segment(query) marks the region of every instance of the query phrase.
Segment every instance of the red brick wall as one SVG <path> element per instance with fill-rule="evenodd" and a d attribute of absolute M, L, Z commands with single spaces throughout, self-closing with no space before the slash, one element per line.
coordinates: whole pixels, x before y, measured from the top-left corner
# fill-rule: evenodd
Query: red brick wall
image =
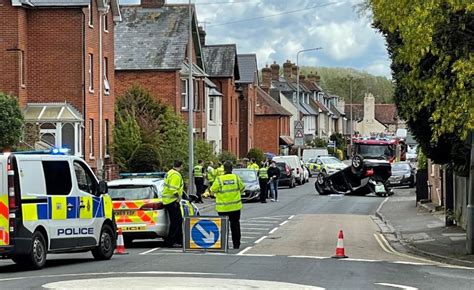
<path fill-rule="evenodd" d="M 239 126 L 239 149 L 240 157 L 244 157 L 250 149 L 255 147 L 254 128 L 254 115 L 256 103 L 256 91 L 252 84 L 243 84 L 242 87 L 243 91 L 244 99 L 239 101 L 239 109 L 240 113 Z"/>
<path fill-rule="evenodd" d="M 258 136 L 255 140 L 255 146 L 261 149 L 265 152 L 271 152 L 275 154 L 279 154 L 279 147 L 280 125 L 280 116 L 276 116 L 256 115 L 255 118 L 255 132 L 258 132 Z"/>

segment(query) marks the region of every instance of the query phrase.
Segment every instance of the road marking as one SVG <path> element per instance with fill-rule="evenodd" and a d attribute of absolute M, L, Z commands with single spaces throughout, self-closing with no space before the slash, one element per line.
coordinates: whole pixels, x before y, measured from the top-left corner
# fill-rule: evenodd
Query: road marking
<path fill-rule="evenodd" d="M 395 254 L 395 253 L 386 248 L 386 247 L 382 241 L 380 240 L 379 235 L 374 233 L 374 237 L 379 245 L 383 250 L 384 251 L 390 254 Z"/>
<path fill-rule="evenodd" d="M 268 230 L 268 227 L 263 228 L 259 228 L 247 227 L 243 227 L 243 229 L 248 230 Z"/>
<path fill-rule="evenodd" d="M 178 252 L 182 252 L 184 250 L 180 249 L 162 249 L 163 252 L 174 252 L 174 253 Z"/>
<path fill-rule="evenodd" d="M 280 226 L 282 226 L 287 223 L 288 223 L 288 220 L 285 221 L 281 223 L 280 222 Z"/>
<path fill-rule="evenodd" d="M 278 230 L 278 227 L 276 227 L 270 231 L 269 234 L 273 234 L 274 232 Z"/>
<path fill-rule="evenodd" d="M 374 283 L 375 285 L 379 285 L 384 286 L 396 288 L 408 290 L 417 290 L 419 289 L 414 287 L 402 285 L 397 284 L 385 283 Z"/>
<path fill-rule="evenodd" d="M 380 212 L 380 211 L 385 203 L 388 201 L 389 197 L 386 197 L 379 206 L 376 211 L 376 212 Z"/>
<path fill-rule="evenodd" d="M 433 264 L 421 263 L 414 262 L 398 261 L 394 261 L 391 263 L 399 264 L 414 265 L 431 265 Z"/>
<path fill-rule="evenodd" d="M 350 258 L 345 258 L 344 261 L 349 261 L 364 262 L 380 262 L 377 260 L 366 259 Z"/>
<path fill-rule="evenodd" d="M 267 227 L 268 225 L 268 223 L 241 223 L 241 225 L 245 226 L 249 225 L 250 226 L 263 227 Z"/>
<path fill-rule="evenodd" d="M 287 256 L 290 258 L 301 258 L 316 259 L 330 259 L 330 257 L 313 256 L 295 255 L 292 255 L 294 256 Z"/>
<path fill-rule="evenodd" d="M 293 219 L 295 216 L 296 215 L 292 215 L 287 219 L 289 220 Z"/>
<path fill-rule="evenodd" d="M 150 249 L 150 250 L 140 253 L 140 255 L 144 255 L 150 253 L 159 249 L 161 248 L 158 247 L 156 248 Z"/>
<path fill-rule="evenodd" d="M 277 255 L 273 254 L 242 254 L 243 256 L 254 257 L 274 257 Z"/>
<path fill-rule="evenodd" d="M 260 238 L 253 243 L 257 244 L 259 243 L 266 238 L 268 237 L 266 236 L 264 236 Z"/>
<path fill-rule="evenodd" d="M 249 236 L 253 235 L 255 236 L 259 236 L 260 234 L 253 231 L 241 231 L 241 234 L 249 235 Z"/>
<path fill-rule="evenodd" d="M 242 255 L 251 249 L 252 249 L 252 247 L 248 247 L 238 253 L 235 255 Z"/>

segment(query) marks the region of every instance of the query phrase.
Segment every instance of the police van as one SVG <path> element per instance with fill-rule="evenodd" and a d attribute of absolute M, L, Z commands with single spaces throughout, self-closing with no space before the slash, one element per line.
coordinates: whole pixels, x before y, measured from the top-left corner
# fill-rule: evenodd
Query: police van
<path fill-rule="evenodd" d="M 107 193 L 107 184 L 103 181 L 99 182 L 90 167 L 81 158 L 63 154 L 59 149 L 54 149 L 50 152 L 29 152 L 5 154 L 0 154 L 0 257 L 12 259 L 16 263 L 32 269 L 40 269 L 45 265 L 47 253 L 59 253 L 92 251 L 93 256 L 99 260 L 106 260 L 112 257 L 116 244 L 116 226 L 113 214 L 112 202 Z"/>

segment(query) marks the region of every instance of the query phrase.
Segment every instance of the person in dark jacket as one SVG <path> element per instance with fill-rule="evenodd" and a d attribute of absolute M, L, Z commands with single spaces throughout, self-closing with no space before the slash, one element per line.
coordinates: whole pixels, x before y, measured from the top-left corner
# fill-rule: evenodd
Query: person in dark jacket
<path fill-rule="evenodd" d="M 268 171 L 269 182 L 271 195 L 271 201 L 277 202 L 278 200 L 278 182 L 280 174 L 280 170 L 279 169 L 276 165 L 276 161 L 271 161 Z"/>

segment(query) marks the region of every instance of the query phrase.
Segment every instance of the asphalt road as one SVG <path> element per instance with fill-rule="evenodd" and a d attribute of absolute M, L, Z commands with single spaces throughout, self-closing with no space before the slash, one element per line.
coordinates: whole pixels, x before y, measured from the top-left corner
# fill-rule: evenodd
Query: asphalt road
<path fill-rule="evenodd" d="M 159 241 L 141 241 L 128 248 L 128 255 L 114 256 L 111 261 L 95 262 L 90 254 L 50 255 L 45 269 L 38 271 L 24 271 L 8 260 L 0 261 L 0 288 L 116 288 L 153 288 L 162 287 L 180 289 L 187 287 L 203 288 L 305 288 L 318 287 L 330 289 L 391 289 L 395 288 L 414 289 L 470 289 L 474 280 L 473 269 L 438 264 L 394 251 L 380 234 L 373 216 L 383 199 L 378 197 L 328 196 L 315 195 L 314 186 L 310 183 L 291 190 L 283 189 L 280 193 L 279 202 L 245 204 L 242 215 L 242 247 L 238 250 L 230 250 L 228 254 L 210 253 L 183 253 L 178 249 L 165 249 Z M 339 230 L 344 230 L 344 245 L 348 259 L 333 259 Z M 204 210 L 202 214 L 215 214 L 210 207 Z"/>

